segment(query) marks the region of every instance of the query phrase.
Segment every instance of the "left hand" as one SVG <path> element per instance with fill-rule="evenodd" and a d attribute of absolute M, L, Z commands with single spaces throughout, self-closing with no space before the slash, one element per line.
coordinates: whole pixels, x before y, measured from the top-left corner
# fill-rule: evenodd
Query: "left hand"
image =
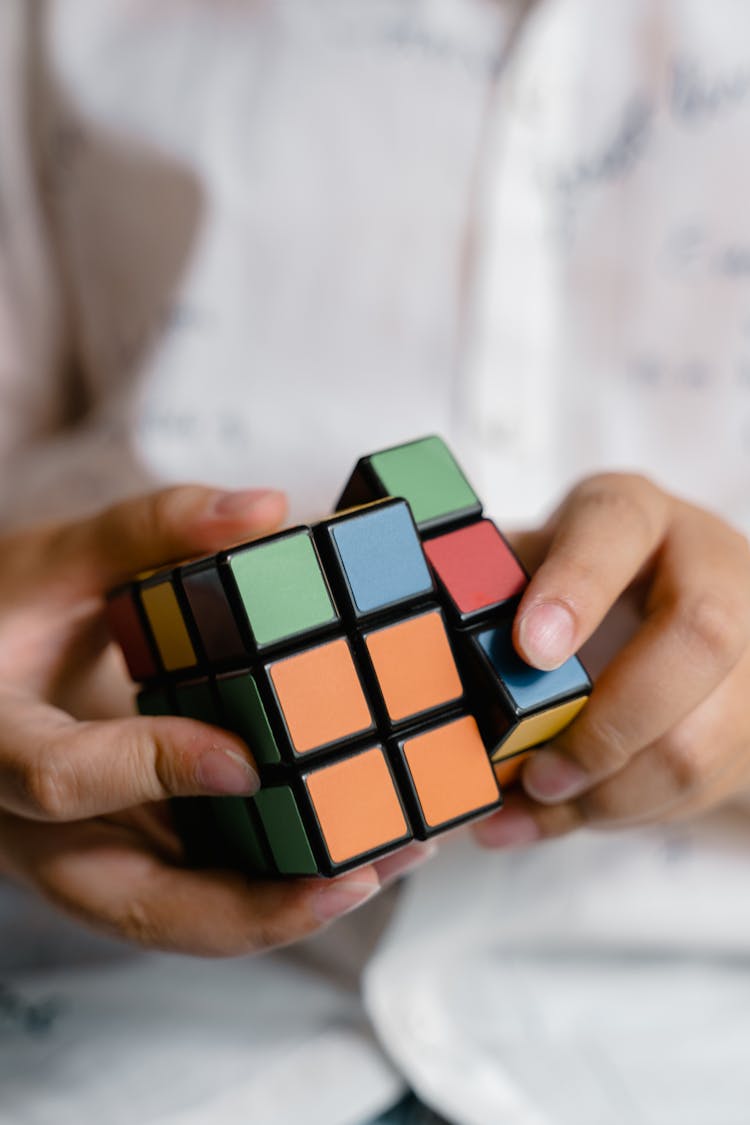
<path fill-rule="evenodd" d="M 613 827 L 694 816 L 750 788 L 750 547 L 746 538 L 717 516 L 670 495 L 642 476 L 610 473 L 589 478 L 573 489 L 542 531 L 520 537 L 516 547 L 531 565 L 539 564 L 519 605 L 514 626 L 516 651 L 530 664 L 543 670 L 557 667 L 592 636 L 618 601 L 632 599 L 640 620 L 634 635 L 622 646 L 598 678 L 593 695 L 576 722 L 525 764 L 518 789 L 508 791 L 505 809 L 476 826 L 477 839 L 488 847 L 511 846 L 565 833 L 580 826 Z"/>
<path fill-rule="evenodd" d="M 106 630 L 102 611 L 104 591 L 147 567 L 210 553 L 232 543 L 276 530 L 285 512 L 283 494 L 261 489 L 224 494 L 198 485 L 172 488 L 122 502 L 88 519 L 26 529 L 0 538 L 0 873 L 26 885 L 86 925 L 149 948 L 209 956 L 230 956 L 255 953 L 305 938 L 363 902 L 431 853 L 431 845 L 415 842 L 392 855 L 332 879 L 251 879 L 236 871 L 189 869 L 163 800 L 169 797 L 250 795 L 258 788 L 251 748 L 230 732 L 178 716 L 109 717 L 132 712 L 131 690 Z"/>

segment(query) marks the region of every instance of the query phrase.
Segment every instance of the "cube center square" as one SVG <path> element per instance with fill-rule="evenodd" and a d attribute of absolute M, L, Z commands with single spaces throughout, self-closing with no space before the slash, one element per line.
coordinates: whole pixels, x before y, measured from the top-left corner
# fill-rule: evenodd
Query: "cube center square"
<path fill-rule="evenodd" d="M 304 635 L 336 622 L 338 618 L 309 529 L 294 530 L 227 553 L 226 557 L 255 647 L 263 649 L 289 639 Z"/>
<path fill-rule="evenodd" d="M 459 703 L 463 695 L 463 688 L 440 611 L 435 609 L 365 634 L 365 643 L 391 725 L 413 719 L 427 712 Z"/>
<path fill-rule="evenodd" d="M 267 668 L 277 703 L 294 752 L 299 755 L 329 747 L 345 740 L 353 739 L 374 729 L 373 720 L 347 639 L 339 638 L 270 663 Z"/>
<path fill-rule="evenodd" d="M 366 854 L 412 838 L 383 747 L 375 746 L 352 756 L 310 772 L 303 779 L 332 864 L 343 864 Z"/>
<path fill-rule="evenodd" d="M 432 436 L 375 454 L 370 459 L 371 466 L 388 495 L 404 497 L 410 504 L 416 523 L 421 529 L 440 520 L 470 512 L 481 513 L 481 503 L 445 443 L 438 436 Z"/>
<path fill-rule="evenodd" d="M 321 525 L 320 534 L 328 539 L 334 564 L 345 599 L 353 616 L 357 619 L 434 594 L 434 585 L 408 504 L 400 499 L 367 506 Z"/>
<path fill-rule="evenodd" d="M 403 756 L 425 825 L 428 831 L 499 805 L 500 797 L 497 783 L 475 720 L 469 715 L 405 740 L 402 745 Z"/>
<path fill-rule="evenodd" d="M 424 550 L 460 621 L 501 605 L 522 592 L 527 581 L 524 571 L 498 530 L 491 521 L 484 519 L 426 541 Z"/>

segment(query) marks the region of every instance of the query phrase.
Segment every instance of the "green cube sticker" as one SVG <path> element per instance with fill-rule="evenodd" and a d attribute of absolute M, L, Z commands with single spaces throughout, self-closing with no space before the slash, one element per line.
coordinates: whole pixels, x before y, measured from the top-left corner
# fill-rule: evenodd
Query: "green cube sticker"
<path fill-rule="evenodd" d="M 174 713 L 166 691 L 160 688 L 148 688 L 141 691 L 136 698 L 136 707 L 141 716 L 167 716 Z"/>
<path fill-rule="evenodd" d="M 337 617 L 309 532 L 301 531 L 269 542 L 250 546 L 232 555 L 228 561 L 256 643 L 262 647 L 336 621 Z"/>
<path fill-rule="evenodd" d="M 223 725 L 241 736 L 248 744 L 257 762 L 261 764 L 274 763 L 280 761 L 280 754 L 265 711 L 255 680 L 251 674 L 244 672 L 236 675 L 219 677 L 216 682 L 223 708 Z"/>
<path fill-rule="evenodd" d="M 213 694 L 208 680 L 179 684 L 176 689 L 177 707 L 181 716 L 193 719 L 213 725 L 219 725 L 219 720 Z"/>
<path fill-rule="evenodd" d="M 419 525 L 469 509 L 481 509 L 480 501 L 466 479 L 445 443 L 439 437 L 430 437 L 373 455 L 370 462 L 389 495 L 403 497 L 409 502 L 415 521 Z"/>
<path fill-rule="evenodd" d="M 234 856 L 241 861 L 249 873 L 268 874 L 270 868 L 254 825 L 247 801 L 239 796 L 227 798 L 209 798 L 220 832 L 232 850 Z"/>
<path fill-rule="evenodd" d="M 275 861 L 280 873 L 294 875 L 317 874 L 318 869 L 297 804 L 291 789 L 284 785 L 260 791 L 254 799 Z"/>

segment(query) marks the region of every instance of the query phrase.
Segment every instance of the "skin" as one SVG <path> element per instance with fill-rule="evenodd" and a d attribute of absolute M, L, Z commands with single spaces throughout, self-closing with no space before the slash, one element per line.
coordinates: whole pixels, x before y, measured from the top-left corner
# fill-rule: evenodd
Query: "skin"
<path fill-rule="evenodd" d="M 532 757 L 523 769 L 520 785 L 508 795 L 505 810 L 483 822 L 474 833 L 488 847 L 514 846 L 564 834 L 581 826 L 612 828 L 696 816 L 746 791 L 750 785 L 750 551 L 747 539 L 717 516 L 670 495 L 642 476 L 606 473 L 586 480 L 574 489 L 540 532 L 520 537 L 517 546 L 534 573 L 517 611 L 513 637 L 520 655 L 540 670 L 557 667 L 598 631 L 613 608 L 627 602 L 634 612 L 637 628 L 601 671 L 590 702 L 572 726 Z"/>
<path fill-rule="evenodd" d="M 166 796 L 253 792 L 258 782 L 249 748 L 227 732 L 179 718 L 103 718 L 131 709 L 123 666 L 116 662 L 102 622 L 102 593 L 140 570 L 211 551 L 274 530 L 284 517 L 284 496 L 271 492 L 225 493 L 190 485 L 117 505 L 91 520 L 34 529 L 5 538 L 0 558 L 0 868 L 90 926 L 149 947 L 215 956 L 257 952 L 304 938 L 364 901 L 433 851 L 420 844 L 331 882 L 308 880 L 253 883 L 233 873 L 189 871 L 162 803 Z M 525 766 L 521 786 L 507 796 L 506 809 L 473 828 L 478 840 L 487 847 L 507 847 L 565 833 L 582 825 L 612 827 L 698 814 L 746 790 L 750 781 L 750 713 L 745 704 L 750 677 L 750 549 L 746 540 L 719 518 L 668 494 L 642 477 L 609 473 L 586 480 L 568 496 L 543 530 L 518 537 L 517 547 L 533 574 L 515 620 L 515 643 L 522 656 L 540 669 L 556 667 L 597 631 L 615 606 L 627 601 L 636 611 L 637 627 L 600 674 L 592 700 L 575 724 Z"/>
<path fill-rule="evenodd" d="M 208 956 L 226 956 L 258 952 L 304 938 L 360 904 L 432 853 L 432 846 L 415 844 L 376 864 L 330 881 L 307 879 L 256 883 L 228 871 L 189 871 L 163 801 L 171 796 L 251 794 L 259 785 L 251 753 L 242 741 L 225 731 L 183 718 L 101 718 L 132 712 L 131 689 L 103 624 L 103 593 L 141 570 L 204 553 L 275 530 L 286 514 L 283 494 L 265 491 L 229 493 L 189 485 L 117 505 L 92 519 L 32 529 L 4 538 L 0 556 L 0 873 L 26 884 L 86 925 L 144 946 Z"/>

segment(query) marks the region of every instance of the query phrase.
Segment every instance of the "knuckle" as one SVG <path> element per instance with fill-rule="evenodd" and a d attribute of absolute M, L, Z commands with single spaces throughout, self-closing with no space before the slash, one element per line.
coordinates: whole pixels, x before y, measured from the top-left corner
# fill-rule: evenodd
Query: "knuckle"
<path fill-rule="evenodd" d="M 585 819 L 582 804 L 576 801 L 554 807 L 545 807 L 535 812 L 536 823 L 542 839 L 549 839 L 562 836 L 583 826 Z"/>
<path fill-rule="evenodd" d="M 709 766 L 703 742 L 688 723 L 676 728 L 663 738 L 658 746 L 654 749 L 662 769 L 666 772 L 671 788 L 681 794 L 691 793 L 702 786 L 708 778 Z"/>
<path fill-rule="evenodd" d="M 254 935 L 253 946 L 255 951 L 260 952 L 276 949 L 286 946 L 310 936 L 319 929 L 321 924 L 312 916 L 295 912 L 295 916 L 292 924 L 288 916 L 280 917 L 266 917 L 259 919 Z"/>
<path fill-rule="evenodd" d="M 660 492 L 647 477 L 639 474 L 617 473 L 600 473 L 585 479 L 574 488 L 572 497 L 578 505 L 586 505 L 608 517 L 631 525 L 636 524 L 647 538 L 656 537 L 656 527 L 652 511 L 654 499 Z"/>
<path fill-rule="evenodd" d="M 164 538 L 165 531 L 170 532 L 173 521 L 172 516 L 174 487 L 149 494 L 141 501 L 133 504 L 130 514 L 132 522 L 132 532 L 137 541 L 148 542 L 158 542 Z"/>
<path fill-rule="evenodd" d="M 188 772 L 187 755 L 177 755 L 169 739 L 156 729 L 148 717 L 122 720 L 119 735 L 120 757 L 127 767 L 129 788 L 143 800 L 160 800 L 181 794 L 185 787 L 179 783 L 179 776 Z"/>
<path fill-rule="evenodd" d="M 627 818 L 630 812 L 620 785 L 616 783 L 605 783 L 594 788 L 577 800 L 585 819 L 593 823 L 607 821 L 614 822 Z"/>
<path fill-rule="evenodd" d="M 72 818 L 74 814 L 75 800 L 75 788 L 70 770 L 66 768 L 54 757 L 45 753 L 36 761 L 26 767 L 22 780 L 23 795 L 32 815 L 37 819 L 61 822 Z"/>
<path fill-rule="evenodd" d="M 123 905 L 116 922 L 116 928 L 123 937 L 138 945 L 151 948 L 161 945 L 163 941 L 163 936 L 161 927 L 146 903 L 137 898 L 129 898 Z"/>
<path fill-rule="evenodd" d="M 747 644 L 746 613 L 740 605 L 724 594 L 713 591 L 707 591 L 693 597 L 682 605 L 680 612 L 680 625 L 689 645 L 721 667 L 729 668 L 738 661 Z"/>
<path fill-rule="evenodd" d="M 159 724 L 156 729 L 145 724 L 136 758 L 143 772 L 143 783 L 146 790 L 153 793 L 155 799 L 194 794 L 200 788 L 196 779 L 196 757 L 200 744 L 191 727 L 177 738 L 164 734 Z M 180 724 L 194 721 L 179 719 Z"/>
<path fill-rule="evenodd" d="M 631 758 L 632 751 L 627 735 L 620 727 L 603 716 L 589 715 L 583 714 L 576 736 L 576 756 L 594 776 L 607 776 L 618 772 L 628 764 Z"/>
<path fill-rule="evenodd" d="M 271 919 L 263 919 L 258 922 L 253 938 L 252 944 L 254 952 L 262 952 L 271 950 L 287 944 L 291 940 L 288 934 L 279 923 Z"/>
<path fill-rule="evenodd" d="M 323 924 L 319 921 L 310 907 L 310 888 L 302 883 L 296 888 L 281 885 L 262 909 L 254 913 L 252 932 L 252 948 L 255 953 L 286 946 L 310 936 L 320 930 Z"/>
<path fill-rule="evenodd" d="M 601 571 L 595 560 L 588 561 L 578 553 L 570 549 L 565 552 L 564 562 L 565 570 L 564 583 L 566 592 L 557 595 L 557 600 L 562 604 L 577 618 L 580 614 L 579 601 L 590 601 L 589 595 L 592 590 L 600 592 L 603 585 Z"/>
<path fill-rule="evenodd" d="M 177 500 L 185 490 L 185 486 L 172 486 L 117 504 L 106 510 L 100 518 L 99 531 L 102 540 L 112 542 L 125 533 L 131 544 L 161 544 L 163 549 L 170 550 L 172 541 L 180 542 L 180 505 Z"/>

